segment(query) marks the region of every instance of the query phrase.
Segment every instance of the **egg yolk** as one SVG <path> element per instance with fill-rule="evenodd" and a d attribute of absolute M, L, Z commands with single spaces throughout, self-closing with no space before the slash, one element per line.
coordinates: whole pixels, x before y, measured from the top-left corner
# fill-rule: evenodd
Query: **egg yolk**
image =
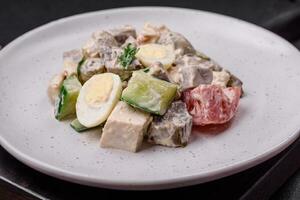
<path fill-rule="evenodd" d="M 92 107 L 99 107 L 100 105 L 108 100 L 113 87 L 113 79 L 111 75 L 107 74 L 103 74 L 100 76 L 98 76 L 91 80 L 87 89 L 87 94 L 86 92 L 85 100 L 88 105 Z"/>
<path fill-rule="evenodd" d="M 165 48 L 163 46 L 159 45 L 152 45 L 147 47 L 145 44 L 144 48 L 141 48 L 140 51 L 142 51 L 142 54 L 147 57 L 159 58 L 163 58 L 166 57 L 167 53 Z"/>

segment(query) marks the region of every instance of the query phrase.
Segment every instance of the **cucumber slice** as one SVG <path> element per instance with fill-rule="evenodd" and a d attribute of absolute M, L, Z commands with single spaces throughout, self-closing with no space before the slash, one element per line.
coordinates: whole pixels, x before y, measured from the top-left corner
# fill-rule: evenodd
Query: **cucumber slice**
<path fill-rule="evenodd" d="M 154 114 L 163 115 L 166 111 L 173 100 L 176 94 L 177 90 L 177 85 L 155 78 L 151 76 L 140 70 L 134 72 L 131 79 L 129 80 L 127 88 L 124 89 L 121 99 L 129 104 L 133 106 L 141 109 L 147 112 L 154 113 Z"/>
<path fill-rule="evenodd" d="M 79 81 L 82 82 L 82 80 L 80 80 L 81 72 L 81 67 L 85 61 L 86 60 L 84 56 L 81 61 L 78 63 L 77 70 L 77 76 Z"/>
<path fill-rule="evenodd" d="M 98 128 L 103 128 L 103 127 L 105 123 L 105 122 L 99 125 L 100 126 L 92 127 L 90 128 L 86 127 L 80 123 L 78 119 L 77 118 L 73 120 L 70 124 L 70 125 L 73 129 L 79 133 L 82 132 L 93 129 Z"/>
<path fill-rule="evenodd" d="M 75 105 L 76 105 L 77 98 L 79 94 L 79 92 L 82 86 L 78 79 L 76 75 L 72 75 L 63 81 L 62 87 L 61 87 L 59 95 L 55 103 L 55 116 L 57 120 L 62 120 L 76 113 Z"/>
<path fill-rule="evenodd" d="M 79 122 L 77 118 L 73 120 L 70 125 L 74 130 L 78 132 L 82 132 L 89 129 L 90 128 L 88 128 L 84 126 Z"/>

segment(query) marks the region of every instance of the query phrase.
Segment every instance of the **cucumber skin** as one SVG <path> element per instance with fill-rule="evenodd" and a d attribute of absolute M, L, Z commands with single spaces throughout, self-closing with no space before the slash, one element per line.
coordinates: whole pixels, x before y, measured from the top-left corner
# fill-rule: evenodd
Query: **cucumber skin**
<path fill-rule="evenodd" d="M 90 130 L 97 128 L 103 128 L 103 127 L 105 123 L 104 121 L 102 124 L 101 124 L 95 127 L 93 127 L 89 128 L 82 125 L 77 118 L 73 120 L 70 124 L 70 125 L 76 132 L 80 133 L 85 131 Z"/>
<path fill-rule="evenodd" d="M 56 100 L 55 105 L 55 118 L 58 120 L 62 120 L 64 116 L 61 115 L 62 106 L 63 102 L 63 98 L 66 94 L 67 96 L 67 91 L 65 89 L 63 85 L 62 84 L 61 89 L 59 95 Z"/>
<path fill-rule="evenodd" d="M 77 118 L 73 120 L 70 125 L 73 129 L 79 133 L 89 129 L 91 129 L 84 126 L 81 124 L 80 123 Z"/>
<path fill-rule="evenodd" d="M 82 84 L 83 82 L 80 77 L 81 73 L 81 67 L 82 65 L 85 61 L 86 60 L 84 56 L 81 61 L 78 63 L 77 70 L 77 75 L 78 79 Z"/>
<path fill-rule="evenodd" d="M 161 115 L 160 113 L 149 109 L 145 107 L 141 107 L 137 105 L 134 101 L 132 101 L 129 99 L 121 97 L 121 100 L 125 102 L 133 107 L 137 108 L 143 111 L 157 115 Z"/>
<path fill-rule="evenodd" d="M 76 114 L 76 110 L 75 108 L 76 102 L 79 92 L 74 94 L 75 93 L 68 93 L 66 89 L 63 86 L 62 88 L 59 97 L 59 102 L 57 111 L 55 116 L 57 120 L 61 121 L 62 120 Z"/>
<path fill-rule="evenodd" d="M 55 108 L 55 118 L 60 121 L 76 114 L 76 108 L 75 108 L 78 95 L 81 88 L 81 85 L 76 76 L 71 76 L 65 80 L 64 81 L 62 86 L 57 100 L 56 99 Z M 77 84 L 77 88 L 73 89 L 73 91 L 68 91 L 66 84 L 69 84 L 70 81 L 73 81 L 74 78 L 74 84 Z"/>

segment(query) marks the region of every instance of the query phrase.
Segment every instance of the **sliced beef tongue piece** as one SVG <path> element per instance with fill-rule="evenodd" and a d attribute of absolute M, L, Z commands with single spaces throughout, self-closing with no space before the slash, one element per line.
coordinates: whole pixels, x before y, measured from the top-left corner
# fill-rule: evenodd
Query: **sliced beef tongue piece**
<path fill-rule="evenodd" d="M 178 56 L 186 54 L 194 54 L 195 52 L 195 50 L 189 41 L 182 35 L 178 33 L 170 31 L 166 31 L 161 34 L 157 42 L 159 44 L 168 45 L 172 45 L 174 48 Z"/>
<path fill-rule="evenodd" d="M 136 38 L 135 38 L 131 36 L 129 36 L 121 46 L 123 48 L 127 47 L 129 44 L 130 44 L 135 47 L 136 47 L 137 49 L 138 45 Z"/>
<path fill-rule="evenodd" d="M 152 64 L 149 68 L 149 70 L 148 74 L 152 75 L 154 77 L 158 78 L 162 80 L 169 81 L 166 70 L 165 69 L 161 62 L 156 62 Z"/>
<path fill-rule="evenodd" d="M 113 47 L 117 47 L 118 46 L 118 42 L 117 41 L 114 37 L 113 35 L 106 31 L 98 31 L 93 33 L 91 38 L 86 42 L 82 49 L 83 49 L 84 53 L 86 57 L 102 57 L 106 54 L 108 54 L 112 51 L 109 50 Z"/>
<path fill-rule="evenodd" d="M 118 47 L 115 47 L 111 48 L 111 53 L 106 55 L 105 60 L 105 65 L 107 72 L 109 72 L 117 74 L 121 77 L 122 80 L 127 80 L 131 75 L 133 70 L 137 70 L 143 68 L 142 64 L 136 59 L 134 59 L 132 63 L 129 65 L 127 69 L 126 69 L 119 63 L 118 59 L 121 54 L 122 54 L 123 50 L 122 48 Z"/>
<path fill-rule="evenodd" d="M 105 72 L 104 59 L 100 58 L 87 58 L 82 64 L 78 70 L 78 75 L 81 81 L 85 82 L 90 79 L 93 75 Z"/>
<path fill-rule="evenodd" d="M 137 40 L 138 44 L 154 43 L 158 40 L 162 33 L 171 31 L 164 25 L 160 26 L 155 26 L 149 23 L 145 23 L 142 30 L 141 31 L 137 36 Z"/>
<path fill-rule="evenodd" d="M 192 118 L 189 114 L 187 110 L 186 105 L 181 101 L 176 101 L 171 104 L 171 106 L 168 110 L 165 115 L 161 117 L 159 116 L 155 116 L 151 125 L 149 129 L 148 136 L 148 142 L 152 143 L 172 147 L 178 147 L 187 145 L 191 133 L 192 127 Z"/>
<path fill-rule="evenodd" d="M 118 46 L 118 43 L 114 36 L 110 33 L 106 31 L 97 31 L 92 34 L 92 38 L 96 41 L 99 46 L 110 46 L 108 47 Z"/>
<path fill-rule="evenodd" d="M 212 67 L 208 66 L 204 64 L 204 60 L 194 55 L 184 55 L 176 60 L 175 65 L 168 70 L 168 77 L 170 81 L 179 85 L 180 86 L 180 90 L 183 91 L 187 89 L 196 87 L 201 84 L 209 84 L 212 82 L 213 78 L 213 73 Z"/>
<path fill-rule="evenodd" d="M 129 37 L 136 38 L 137 34 L 136 33 L 135 27 L 134 29 L 133 27 L 129 25 L 126 25 L 122 27 L 109 30 L 109 33 L 111 33 L 115 39 L 119 44 L 120 45 L 122 45 Z"/>

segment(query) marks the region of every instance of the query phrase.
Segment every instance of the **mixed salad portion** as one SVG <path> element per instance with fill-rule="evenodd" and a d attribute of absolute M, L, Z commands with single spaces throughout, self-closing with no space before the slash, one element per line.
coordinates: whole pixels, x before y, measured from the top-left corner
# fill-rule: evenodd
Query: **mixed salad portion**
<path fill-rule="evenodd" d="M 131 25 L 105 31 L 94 32 L 82 48 L 69 51 L 63 54 L 63 67 L 62 72 L 54 76 L 51 81 L 48 90 L 49 96 L 54 105 L 56 119 L 61 121 L 68 118 L 75 117 L 70 126 L 80 132 L 96 127 L 102 127 L 102 134 L 100 142 L 102 148 L 115 148 L 135 152 L 139 150 L 143 140 L 155 144 L 171 147 L 180 147 L 188 144 L 193 125 L 204 126 L 210 124 L 220 124 L 228 122 L 236 113 L 242 92 L 242 82 L 235 76 L 202 53 L 196 50 L 184 36 L 170 30 L 165 26 L 156 26 L 146 23 L 139 33 Z"/>

